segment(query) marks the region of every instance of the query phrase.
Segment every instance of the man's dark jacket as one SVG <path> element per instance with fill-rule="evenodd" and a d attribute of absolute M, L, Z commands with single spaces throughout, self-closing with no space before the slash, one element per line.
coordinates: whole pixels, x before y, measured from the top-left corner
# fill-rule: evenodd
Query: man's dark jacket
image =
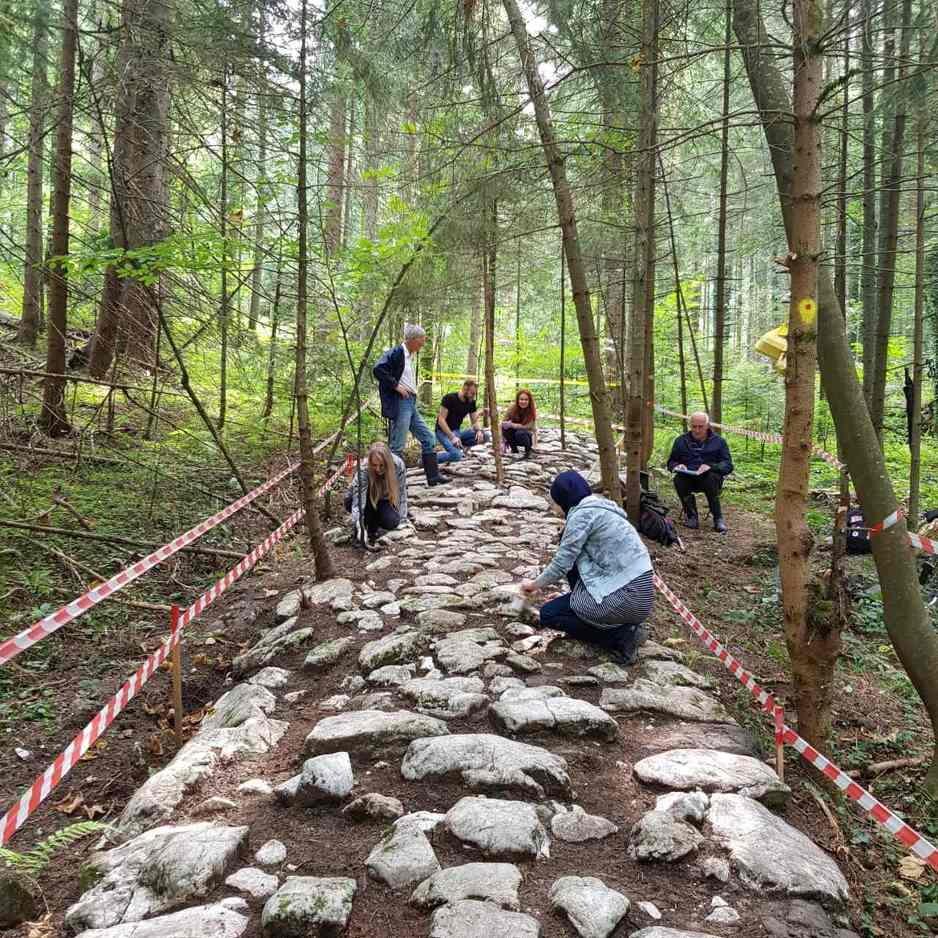
<path fill-rule="evenodd" d="M 378 383 L 382 416 L 393 421 L 397 418 L 401 398 L 396 389 L 404 370 L 404 363 L 405 359 L 403 345 L 398 345 L 384 352 L 373 369 L 373 374 Z"/>
<path fill-rule="evenodd" d="M 728 446 L 722 437 L 708 429 L 708 437 L 702 442 L 696 441 L 689 430 L 675 439 L 667 465 L 670 471 L 682 463 L 688 470 L 697 470 L 703 464 L 709 465 L 714 472 L 721 476 L 728 476 L 734 469 Z"/>

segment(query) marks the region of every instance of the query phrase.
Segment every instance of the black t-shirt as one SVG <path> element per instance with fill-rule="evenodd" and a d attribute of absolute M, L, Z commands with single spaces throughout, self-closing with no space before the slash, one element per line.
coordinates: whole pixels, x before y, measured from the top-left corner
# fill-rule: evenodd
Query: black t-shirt
<path fill-rule="evenodd" d="M 458 432 L 461 425 L 467 414 L 471 414 L 477 410 L 477 403 L 475 399 L 461 400 L 457 392 L 452 392 L 442 397 L 441 406 L 447 410 L 446 423 L 453 433 Z"/>

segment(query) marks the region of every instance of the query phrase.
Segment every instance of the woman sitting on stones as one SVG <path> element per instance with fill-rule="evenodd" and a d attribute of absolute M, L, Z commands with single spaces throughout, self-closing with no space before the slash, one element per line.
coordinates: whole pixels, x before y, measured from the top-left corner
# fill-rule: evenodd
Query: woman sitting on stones
<path fill-rule="evenodd" d="M 562 538 L 553 560 L 535 580 L 523 579 L 520 588 L 523 595 L 531 595 L 566 576 L 571 590 L 544 604 L 540 610 L 540 625 L 566 632 L 572 638 L 592 643 L 610 651 L 617 663 L 634 664 L 639 646 L 646 638 L 644 624 L 653 608 L 653 577 L 651 561 L 646 547 L 621 508 L 602 496 L 594 495 L 585 479 L 578 472 L 566 471 L 558 475 L 550 489 L 551 499 L 567 519 Z"/>
<path fill-rule="evenodd" d="M 366 545 L 373 542 L 384 532 L 397 528 L 407 517 L 407 495 L 406 468 L 402 459 L 392 453 L 384 442 L 375 442 L 369 448 L 365 465 L 361 466 L 345 498 L 346 509 L 350 512 L 357 542 Z"/>
<path fill-rule="evenodd" d="M 523 388 L 517 392 L 514 404 L 509 409 L 501 426 L 504 441 L 513 453 L 517 454 L 519 445 L 524 449 L 524 458 L 529 458 L 532 450 L 537 441 L 536 408 L 533 396 L 529 390 Z"/>

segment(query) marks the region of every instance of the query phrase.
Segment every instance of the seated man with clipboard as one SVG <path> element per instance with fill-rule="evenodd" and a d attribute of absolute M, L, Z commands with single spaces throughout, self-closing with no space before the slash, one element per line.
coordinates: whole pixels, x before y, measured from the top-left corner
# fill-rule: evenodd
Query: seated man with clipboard
<path fill-rule="evenodd" d="M 719 497 L 725 477 L 733 471 L 733 464 L 728 447 L 724 439 L 712 430 L 707 413 L 698 412 L 691 415 L 689 431 L 675 439 L 667 465 L 673 476 L 674 487 L 683 507 L 685 517 L 684 526 L 693 529 L 699 528 L 699 520 L 694 492 L 705 493 L 712 517 L 714 530 L 720 533 L 726 533 L 727 527 L 724 521 Z"/>

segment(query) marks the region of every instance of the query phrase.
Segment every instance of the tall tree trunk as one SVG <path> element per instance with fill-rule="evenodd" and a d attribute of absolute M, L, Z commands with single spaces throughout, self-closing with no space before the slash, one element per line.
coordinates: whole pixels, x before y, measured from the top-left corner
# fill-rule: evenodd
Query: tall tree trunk
<path fill-rule="evenodd" d="M 726 323 L 726 263 L 727 187 L 729 152 L 729 102 L 731 71 L 732 0 L 728 0 L 725 12 L 725 41 L 723 73 L 721 145 L 718 222 L 717 266 L 715 289 L 713 369 L 711 411 L 711 418 L 718 423 L 722 421 L 724 350 Z"/>
<path fill-rule="evenodd" d="M 334 89 L 331 109 L 328 144 L 327 148 L 328 158 L 325 216 L 323 221 L 325 246 L 328 253 L 333 254 L 337 251 L 341 243 L 342 233 L 342 216 L 343 180 L 345 166 L 346 122 L 346 97 L 343 91 Z"/>
<path fill-rule="evenodd" d="M 865 518 L 878 520 L 887 517 L 899 507 L 857 377 L 841 314 L 828 272 L 823 267 L 818 271 L 819 362 L 828 400 Z M 920 593 L 915 560 L 908 548 L 907 525 L 903 520 L 873 538 L 871 543 L 884 603 L 884 621 L 897 654 L 925 706 L 938 740 L 938 642 Z M 734 0 L 734 24 L 774 168 L 785 228 L 791 232 L 792 182 L 792 133 L 789 125 L 779 117 L 792 112 L 782 73 L 771 60 L 763 57 L 762 51 L 771 45 L 758 11 L 757 0 Z M 925 780 L 930 793 L 938 792 L 938 751 Z"/>
<path fill-rule="evenodd" d="M 267 170 L 267 108 L 266 95 L 262 92 L 258 97 L 258 119 L 259 127 L 258 168 L 255 183 L 256 199 L 254 229 L 254 253 L 251 279 L 251 293 L 248 320 L 248 327 L 251 333 L 255 332 L 259 316 L 263 277 L 263 252 L 266 217 L 266 204 L 269 196 Z"/>
<path fill-rule="evenodd" d="M 593 319 L 585 270 L 580 250 L 574 202 L 564 167 L 564 159 L 556 141 L 549 107 L 525 25 L 516 0 L 502 0 L 518 49 L 535 115 L 541 141 L 552 182 L 563 239 L 590 393 L 595 432 L 599 451 L 601 480 L 607 496 L 621 504 L 616 447 L 612 426 L 609 396 L 605 383 L 600 348 Z"/>
<path fill-rule="evenodd" d="M 314 484 L 314 457 L 309 412 L 306 366 L 308 286 L 308 201 L 307 174 L 307 0 L 301 0 L 301 41 L 299 83 L 299 154 L 297 180 L 298 244 L 295 381 L 295 393 L 300 459 L 301 496 L 309 539 L 315 561 L 315 572 L 317 580 L 325 580 L 334 576 L 334 569 L 319 517 L 319 504 Z"/>
<path fill-rule="evenodd" d="M 436 346 L 441 340 L 439 330 L 442 326 L 442 319 L 436 307 L 432 306 L 427 309 L 422 318 L 422 324 L 427 332 L 428 338 L 418 356 L 419 371 L 418 384 L 418 398 L 421 404 L 429 408 L 432 404 L 432 384 L 433 368 Z"/>
<path fill-rule="evenodd" d="M 379 193 L 376 175 L 380 164 L 379 145 L 379 134 L 377 114 L 377 106 L 366 89 L 363 107 L 363 141 L 366 169 L 363 182 L 363 224 L 365 238 L 374 241 L 377 235 L 377 225 Z"/>
<path fill-rule="evenodd" d="M 873 0 L 862 0 L 861 64 L 863 121 L 862 145 L 863 163 L 863 215 L 861 285 L 863 370 L 863 391 L 867 405 L 871 403 L 875 366 L 877 282 L 876 265 L 877 226 L 876 207 L 876 158 L 875 131 L 876 123 L 874 90 L 875 86 L 873 28 Z"/>
<path fill-rule="evenodd" d="M 496 483 L 501 486 L 504 482 L 503 457 L 501 443 L 500 416 L 498 410 L 495 370 L 495 344 L 494 339 L 495 325 L 496 274 L 498 223 L 497 202 L 493 200 L 490 209 L 487 242 L 483 256 L 483 274 L 485 305 L 485 356 L 484 361 L 486 393 L 486 401 L 489 412 L 491 437 L 496 469 Z"/>
<path fill-rule="evenodd" d="M 48 26 L 49 10 L 46 0 L 38 0 L 33 18 L 33 46 L 27 178 L 26 235 L 22 312 L 17 334 L 18 341 L 31 347 L 35 346 L 41 318 L 41 297 L 43 286 L 43 191 L 45 114 L 48 104 L 47 58 L 48 54 Z"/>
<path fill-rule="evenodd" d="M 279 325 L 282 275 L 281 262 L 278 261 L 270 323 L 270 338 L 265 403 L 261 416 L 266 419 L 271 415 L 274 402 L 274 386 L 276 365 L 277 336 Z"/>
<path fill-rule="evenodd" d="M 484 289 L 484 277 L 481 277 L 481 281 L 475 278 L 483 273 L 478 264 L 478 260 L 473 254 L 469 277 L 472 293 L 466 373 L 471 376 L 479 377 L 478 359 L 483 326 L 482 319 L 482 300 Z"/>
<path fill-rule="evenodd" d="M 640 470 L 646 457 L 645 415 L 649 360 L 647 341 L 649 333 L 649 319 L 653 316 L 655 269 L 655 165 L 656 129 L 658 0 L 643 0 L 639 85 L 640 89 L 638 154 L 635 177 L 635 193 L 633 201 L 635 234 L 633 267 L 631 316 L 629 325 L 630 349 L 628 402 L 626 426 L 627 442 L 626 511 L 632 519 L 638 520 L 640 513 Z"/>
<path fill-rule="evenodd" d="M 836 245 L 834 263 L 834 289 L 845 317 L 847 312 L 847 208 L 848 162 L 850 131 L 850 87 L 851 43 L 850 12 L 849 7 L 845 9 L 846 29 L 844 40 L 844 56 L 842 90 L 841 126 L 839 136 L 836 211 Z"/>
<path fill-rule="evenodd" d="M 228 226 L 229 215 L 228 206 L 228 175 L 229 171 L 228 148 L 228 71 L 226 62 L 222 70 L 220 110 L 220 153 L 221 157 L 219 207 L 219 229 L 222 253 L 221 258 L 219 307 L 219 404 L 217 424 L 219 430 L 224 429 L 227 407 L 227 365 L 230 323 L 230 296 L 228 288 L 228 269 L 230 256 Z"/>
<path fill-rule="evenodd" d="M 825 746 L 830 732 L 834 669 L 840 650 L 840 633 L 828 623 L 814 621 L 810 608 L 810 555 L 814 541 L 806 520 L 813 424 L 816 365 L 818 259 L 820 255 L 821 134 L 816 112 L 823 80 L 823 58 L 818 41 L 825 21 L 822 0 L 793 0 L 793 95 L 794 115 L 788 260 L 791 284 L 786 367 L 784 437 L 775 508 L 784 629 L 794 681 L 799 733 L 815 745 Z"/>
<path fill-rule="evenodd" d="M 908 93 L 906 80 L 910 47 L 912 0 L 903 0 L 898 75 L 898 85 L 894 88 L 888 87 L 885 93 L 894 104 L 894 115 L 891 127 L 884 128 L 882 157 L 883 163 L 883 185 L 880 204 L 879 253 L 878 268 L 879 272 L 874 373 L 870 407 L 873 424 L 881 440 L 884 420 L 888 349 L 891 329 L 897 255 L 899 215 L 907 102 Z M 886 47 L 894 47 L 894 31 L 887 26 Z M 892 67 L 891 49 L 887 53 L 887 71 Z M 891 4 L 886 2 L 887 16 Z"/>
<path fill-rule="evenodd" d="M 65 258 L 69 253 L 69 218 L 71 171 L 78 0 L 65 0 L 62 11 L 63 19 L 60 71 L 59 101 L 56 122 L 55 151 L 53 251 L 56 257 Z M 67 324 L 68 282 L 67 269 L 63 266 L 57 269 L 50 285 L 48 315 L 46 372 L 60 377 L 46 379 L 43 396 L 43 408 L 39 423 L 46 434 L 53 437 L 66 433 L 70 429 L 65 410 L 65 340 Z"/>
<path fill-rule="evenodd" d="M 920 502 L 922 385 L 924 374 L 924 306 L 925 268 L 925 188 L 926 184 L 925 165 L 925 151 L 927 119 L 924 106 L 919 104 L 917 127 L 917 163 L 914 300 L 913 327 L 913 386 L 909 442 L 910 450 L 910 468 L 908 522 L 910 528 L 917 530 Z"/>

